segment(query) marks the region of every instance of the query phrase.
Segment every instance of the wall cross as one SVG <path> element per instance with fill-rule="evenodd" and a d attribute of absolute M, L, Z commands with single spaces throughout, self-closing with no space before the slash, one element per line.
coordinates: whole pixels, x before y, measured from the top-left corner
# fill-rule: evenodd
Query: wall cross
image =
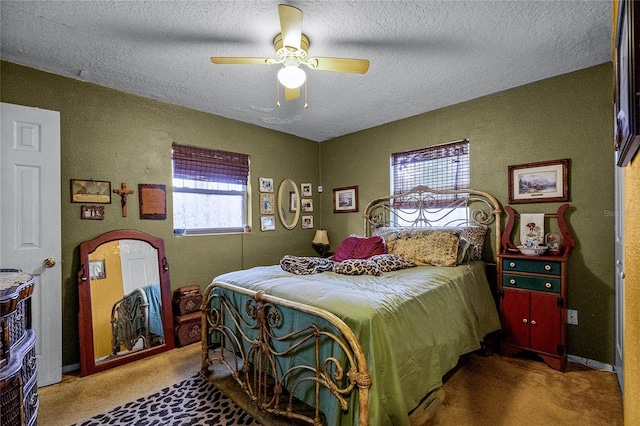
<path fill-rule="evenodd" d="M 113 192 L 117 194 L 121 197 L 122 215 L 123 217 L 127 217 L 127 206 L 126 208 L 127 200 L 127 195 L 133 194 L 135 190 L 127 189 L 126 185 L 126 181 L 121 183 L 121 188 L 119 189 L 114 189 Z"/>

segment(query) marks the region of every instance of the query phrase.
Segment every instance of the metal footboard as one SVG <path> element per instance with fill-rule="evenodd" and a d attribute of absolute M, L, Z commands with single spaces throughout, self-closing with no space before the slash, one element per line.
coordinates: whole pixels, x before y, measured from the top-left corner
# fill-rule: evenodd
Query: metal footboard
<path fill-rule="evenodd" d="M 130 352 L 142 337 L 144 348 L 149 348 L 151 343 L 149 325 L 149 304 L 145 292 L 140 288 L 136 288 L 113 305 L 111 315 L 112 337 L 112 352 L 111 357 L 117 357 L 123 346 Z"/>
<path fill-rule="evenodd" d="M 349 408 L 349 398 L 357 398 L 358 424 L 362 426 L 368 425 L 368 391 L 371 381 L 364 352 L 360 343 L 351 329 L 340 319 L 328 311 L 220 282 L 213 282 L 205 291 L 202 308 L 202 374 L 210 377 L 210 367 L 217 365 L 225 367 L 242 389 L 262 411 L 304 421 L 316 425 L 323 424 L 321 394 L 329 394 L 338 401 L 340 408 L 345 411 Z M 298 411 L 293 397 L 305 386 L 306 402 L 312 405 L 312 412 Z M 306 314 L 309 320 L 297 328 L 283 327 L 288 318 L 298 312 Z M 325 345 L 331 345 L 330 354 Z M 234 302 L 244 298 L 244 303 Z"/>

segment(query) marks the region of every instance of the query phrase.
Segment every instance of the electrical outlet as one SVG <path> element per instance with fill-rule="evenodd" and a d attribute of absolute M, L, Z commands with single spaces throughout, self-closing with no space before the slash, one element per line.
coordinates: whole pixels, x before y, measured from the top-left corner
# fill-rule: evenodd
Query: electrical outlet
<path fill-rule="evenodd" d="M 567 323 L 573 325 L 578 325 L 578 310 L 568 309 L 567 312 Z"/>

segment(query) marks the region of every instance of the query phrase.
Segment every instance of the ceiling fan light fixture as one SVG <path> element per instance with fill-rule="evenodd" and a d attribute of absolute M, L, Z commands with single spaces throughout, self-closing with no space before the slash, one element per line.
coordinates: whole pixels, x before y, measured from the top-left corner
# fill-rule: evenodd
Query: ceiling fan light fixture
<path fill-rule="evenodd" d="M 299 66 L 295 65 L 286 65 L 278 71 L 277 77 L 281 84 L 286 87 L 290 89 L 294 89 L 299 87 L 304 83 L 306 79 L 306 75 L 304 71 Z"/>

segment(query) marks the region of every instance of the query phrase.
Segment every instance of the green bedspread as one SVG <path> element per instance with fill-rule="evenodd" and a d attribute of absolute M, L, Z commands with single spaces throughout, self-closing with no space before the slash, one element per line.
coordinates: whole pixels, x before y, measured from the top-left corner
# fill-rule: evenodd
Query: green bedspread
<path fill-rule="evenodd" d="M 259 267 L 224 274 L 214 279 L 272 295 L 325 309 L 340 317 L 357 335 L 366 354 L 373 383 L 369 395 L 369 416 L 371 425 L 409 425 L 408 414 L 428 392 L 442 385 L 442 377 L 457 364 L 459 356 L 477 349 L 485 335 L 500 328 L 499 318 L 484 271 L 485 265 L 479 261 L 473 261 L 469 264 L 453 267 L 423 266 L 386 273 L 379 277 L 365 275 L 349 276 L 328 272 L 310 275 L 295 275 L 284 271 L 278 266 Z M 331 413 L 326 413 L 330 425 L 355 425 L 354 409 L 350 413 L 335 419 Z"/>

